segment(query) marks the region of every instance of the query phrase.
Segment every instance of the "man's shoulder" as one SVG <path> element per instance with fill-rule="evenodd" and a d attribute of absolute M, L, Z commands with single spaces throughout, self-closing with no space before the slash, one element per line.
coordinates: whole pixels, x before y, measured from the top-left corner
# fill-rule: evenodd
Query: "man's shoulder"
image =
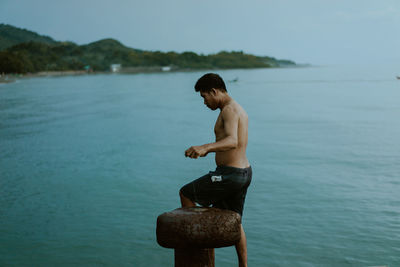
<path fill-rule="evenodd" d="M 224 117 L 230 117 L 238 115 L 239 111 L 238 109 L 238 105 L 237 103 L 233 104 L 233 103 L 224 107 L 221 111 L 221 115 Z"/>
<path fill-rule="evenodd" d="M 235 101 L 231 104 L 226 106 L 221 112 L 221 114 L 230 114 L 234 116 L 245 117 L 247 117 L 247 114 L 243 107 L 238 103 Z"/>

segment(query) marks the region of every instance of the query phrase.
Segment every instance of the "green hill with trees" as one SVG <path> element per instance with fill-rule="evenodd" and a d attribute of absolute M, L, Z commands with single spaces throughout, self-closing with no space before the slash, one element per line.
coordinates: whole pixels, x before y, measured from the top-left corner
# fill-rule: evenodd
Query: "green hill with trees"
<path fill-rule="evenodd" d="M 53 44 L 57 42 L 48 36 L 40 35 L 34 32 L 24 29 L 19 28 L 6 24 L 0 24 L 0 50 L 3 50 L 9 47 L 11 47 L 17 44 L 32 41 L 44 43 Z"/>
<path fill-rule="evenodd" d="M 287 60 L 280 60 L 270 57 L 261 57 L 248 54 L 238 51 L 227 52 L 223 51 L 216 54 L 205 55 L 192 52 L 185 52 L 181 53 L 173 52 L 147 51 L 126 47 L 118 41 L 113 39 L 104 39 L 85 45 L 80 45 L 70 42 L 59 42 L 55 41 L 49 37 L 39 35 L 33 32 L 7 25 L 1 24 L 0 31 L 0 72 L 11 73 L 33 73 L 43 71 L 53 71 L 82 70 L 86 67 L 96 71 L 108 71 L 111 64 L 120 64 L 125 69 L 161 69 L 162 66 L 169 66 L 174 70 L 199 69 L 221 69 L 244 68 L 257 68 L 278 67 L 291 65 L 295 66 L 294 62 Z"/>

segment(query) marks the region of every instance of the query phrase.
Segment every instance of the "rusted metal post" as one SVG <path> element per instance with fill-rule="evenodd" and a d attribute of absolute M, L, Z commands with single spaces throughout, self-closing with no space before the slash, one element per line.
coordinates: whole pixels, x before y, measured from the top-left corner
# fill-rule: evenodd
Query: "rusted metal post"
<path fill-rule="evenodd" d="M 214 267 L 214 248 L 231 246 L 237 243 L 240 239 L 240 215 L 232 211 L 213 208 L 205 208 L 196 207 L 192 208 L 181 208 L 161 214 L 157 219 L 157 242 L 163 247 L 175 249 L 175 266 L 178 267 Z"/>

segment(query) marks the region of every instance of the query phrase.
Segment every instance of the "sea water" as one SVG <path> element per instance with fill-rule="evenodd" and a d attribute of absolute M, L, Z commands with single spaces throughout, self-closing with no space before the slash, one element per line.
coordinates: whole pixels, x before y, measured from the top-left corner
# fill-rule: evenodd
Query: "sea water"
<path fill-rule="evenodd" d="M 0 266 L 173 266 L 173 250 L 162 248 L 156 242 L 156 219 L 159 214 L 179 207 L 178 191 L 181 186 L 215 168 L 213 154 L 197 160 L 184 158 L 184 150 L 193 145 L 199 145 L 214 141 L 213 127 L 219 111 L 208 110 L 192 86 L 204 72 L 194 72 L 123 75 L 95 75 L 23 79 L 13 83 L 0 85 Z M 253 169 L 253 178 L 246 200 L 243 223 L 247 235 L 249 266 L 400 266 L 400 80 L 395 79 L 400 73 L 400 66 L 361 66 L 353 65 L 274 69 L 232 70 L 217 71 L 226 81 L 229 93 L 245 108 L 249 116 L 249 132 L 248 157 Z M 216 249 L 216 266 L 235 266 L 237 262 L 234 247 Z"/>

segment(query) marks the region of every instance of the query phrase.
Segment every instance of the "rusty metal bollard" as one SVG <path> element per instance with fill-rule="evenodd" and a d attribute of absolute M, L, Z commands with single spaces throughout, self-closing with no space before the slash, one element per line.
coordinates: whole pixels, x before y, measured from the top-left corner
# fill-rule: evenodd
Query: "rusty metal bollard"
<path fill-rule="evenodd" d="M 161 214 L 157 219 L 157 241 L 160 246 L 167 248 L 175 248 L 175 267 L 214 267 L 214 248 L 231 246 L 237 243 L 240 239 L 240 215 L 232 211 L 213 208 L 208 208 L 195 207 L 191 208 L 179 208 L 172 211 Z"/>

